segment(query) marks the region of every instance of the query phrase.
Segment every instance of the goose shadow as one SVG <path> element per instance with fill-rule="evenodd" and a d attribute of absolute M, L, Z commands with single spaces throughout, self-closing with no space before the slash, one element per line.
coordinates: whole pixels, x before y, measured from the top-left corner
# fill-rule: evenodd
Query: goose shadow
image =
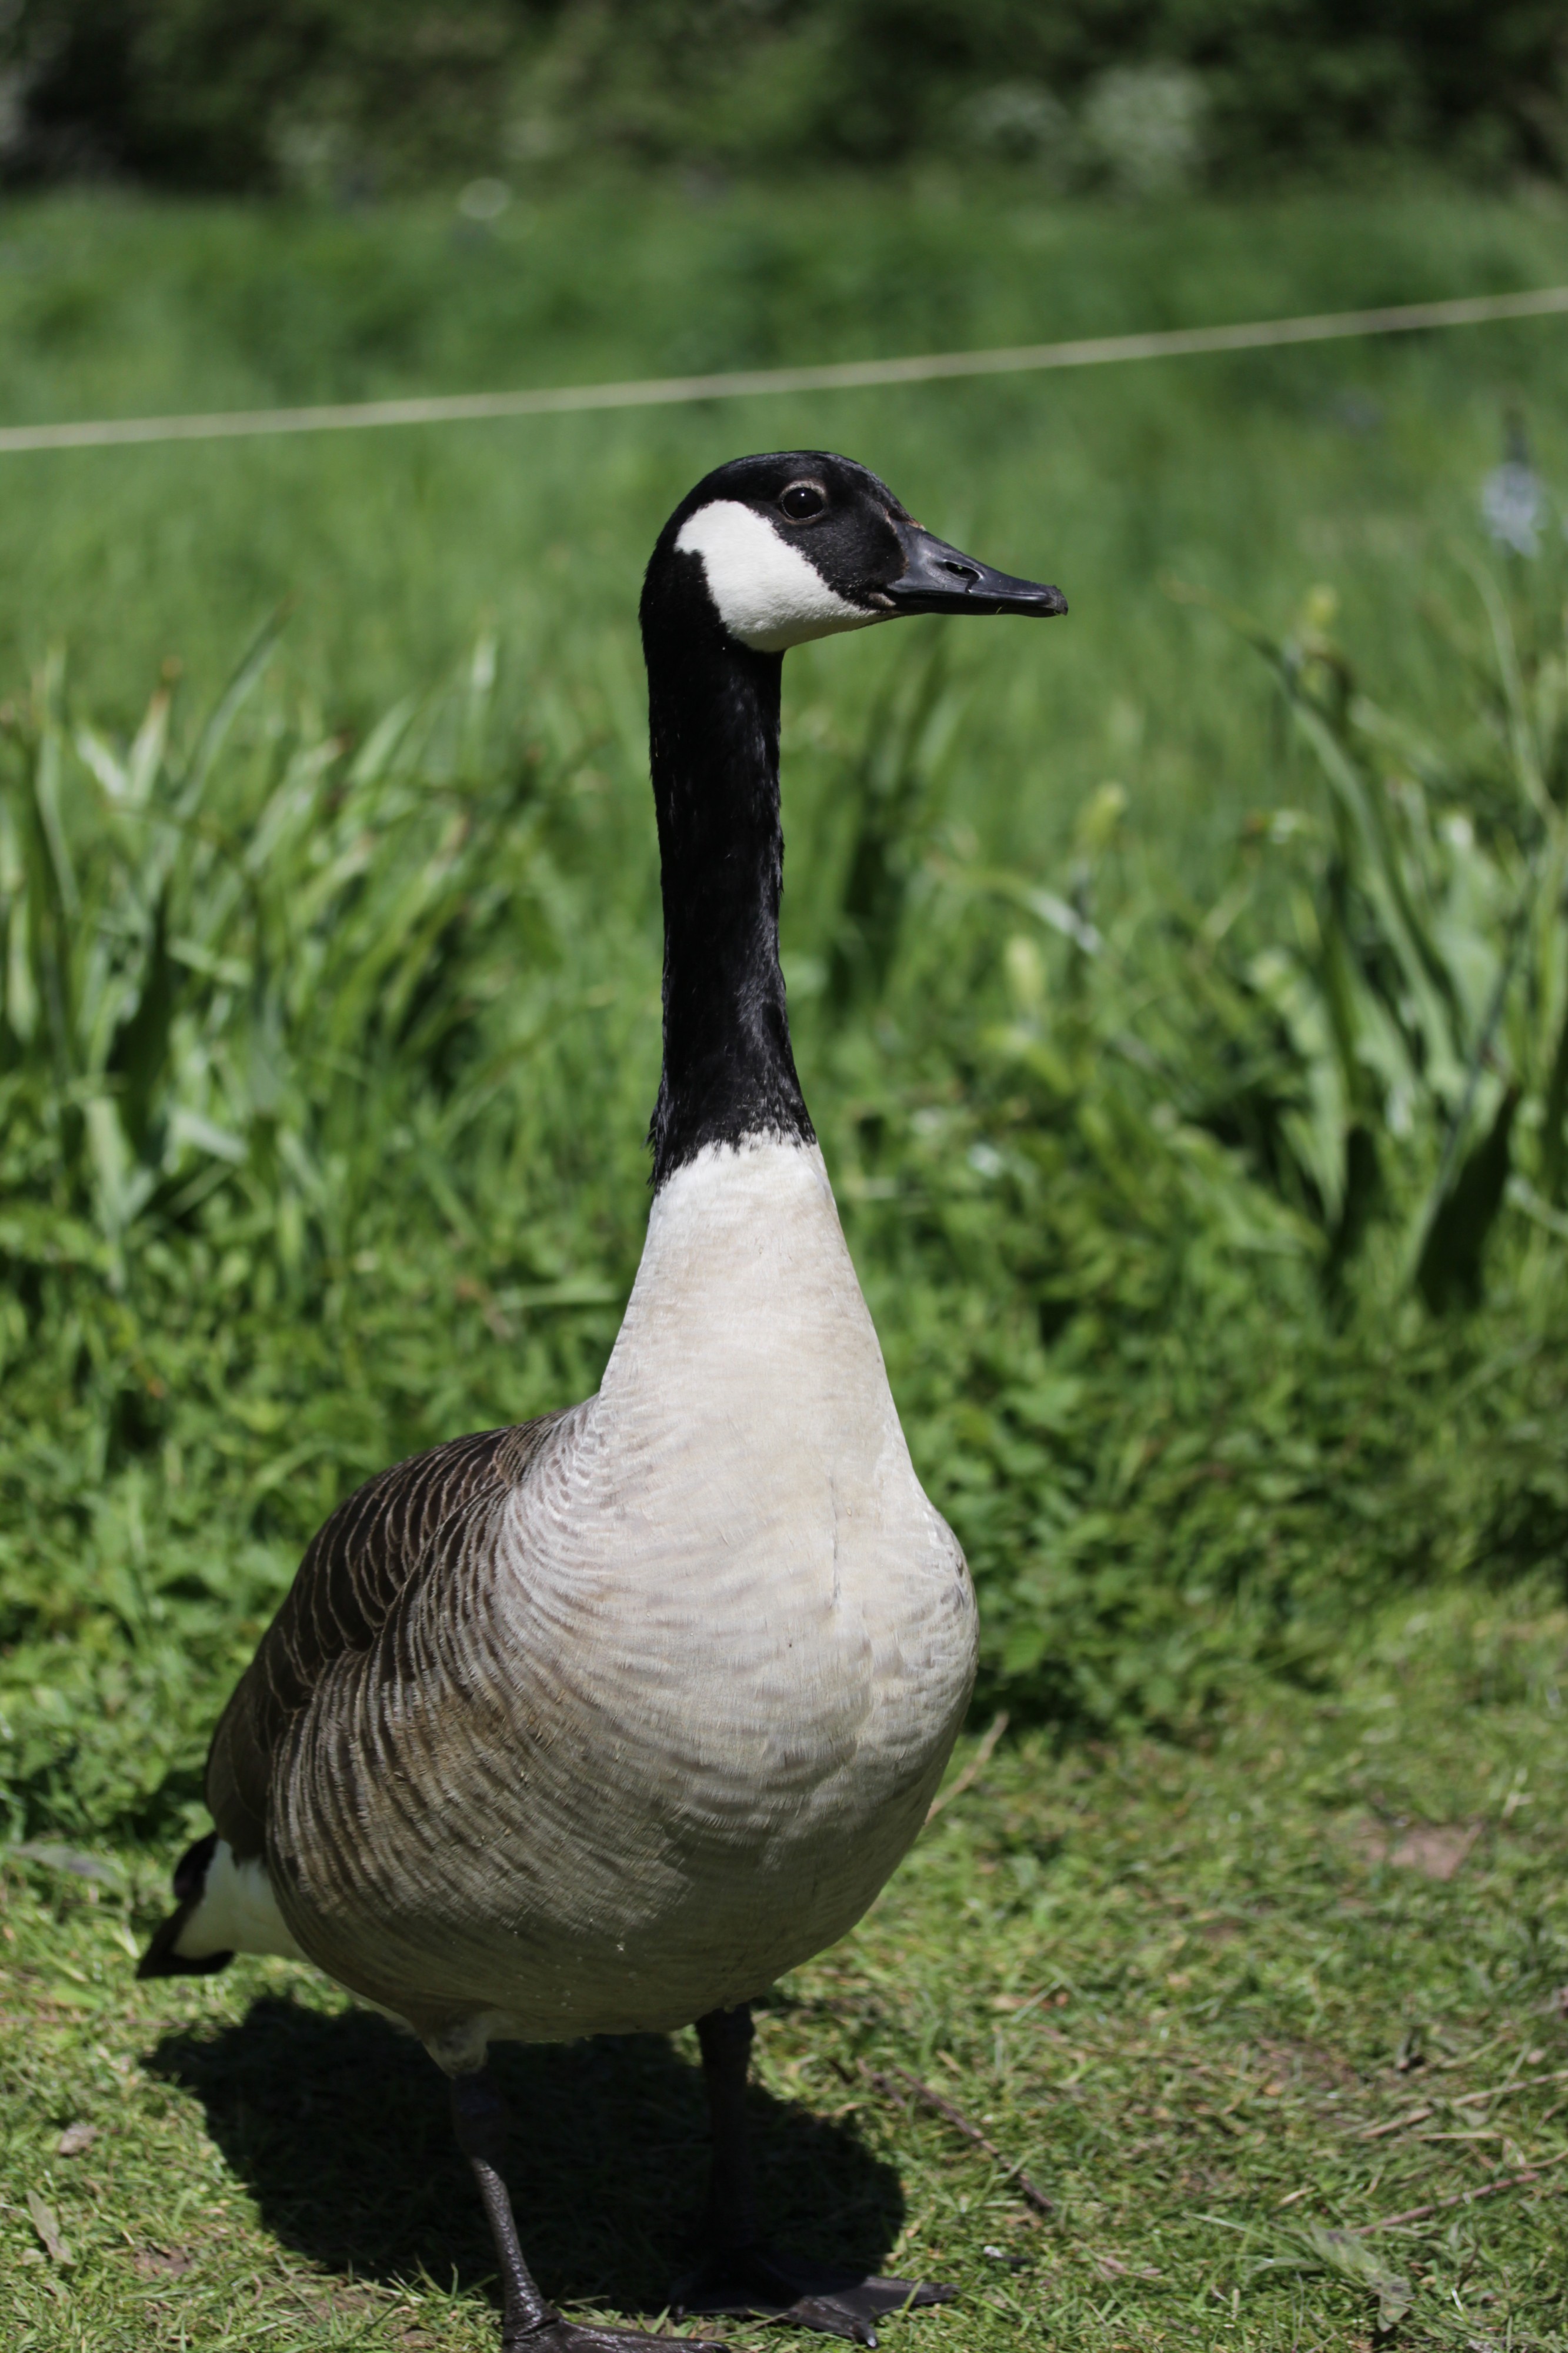
<path fill-rule="evenodd" d="M 262 2224 L 283 2243 L 326 2270 L 395 2284 L 420 2274 L 467 2289 L 495 2277 L 496 2259 L 471 2176 L 454 2142 L 445 2081 L 421 2047 L 376 2013 L 351 2010 L 330 2015 L 288 1997 L 264 1995 L 237 2024 L 165 2035 L 144 2061 L 149 2072 L 201 2100 L 211 2137 L 257 2200 Z M 511 2110 L 507 2172 L 525 2253 L 547 2298 L 647 2315 L 663 2310 L 689 2253 L 706 2184 L 709 2127 L 701 2074 L 661 2037 L 637 2034 L 561 2046 L 497 2045 L 490 2061 Z M 771 2242 L 822 2261 L 880 2269 L 903 2221 L 904 2202 L 896 2169 L 867 2150 L 850 2121 L 835 2121 L 779 2100 L 753 2083 L 747 2096 L 762 2212 Z"/>

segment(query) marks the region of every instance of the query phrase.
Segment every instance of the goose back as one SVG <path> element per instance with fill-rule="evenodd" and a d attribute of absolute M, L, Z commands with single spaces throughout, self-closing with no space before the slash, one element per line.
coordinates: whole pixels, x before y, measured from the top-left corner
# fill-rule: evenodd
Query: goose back
<path fill-rule="evenodd" d="M 367 1656 L 423 1578 L 439 1576 L 452 1546 L 521 1478 L 560 1415 L 552 1413 L 529 1423 L 457 1438 L 395 1464 L 361 1485 L 328 1517 L 308 1547 L 289 1591 L 225 1709 L 210 1742 L 204 1795 L 217 1831 L 240 1863 L 264 1858 L 275 1768 L 297 1718 L 319 1702 L 335 1670 Z"/>

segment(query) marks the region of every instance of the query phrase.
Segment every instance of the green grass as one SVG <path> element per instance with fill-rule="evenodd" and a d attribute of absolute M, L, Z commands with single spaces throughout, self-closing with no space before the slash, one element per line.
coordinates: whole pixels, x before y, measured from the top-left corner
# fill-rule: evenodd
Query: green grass
<path fill-rule="evenodd" d="M 139 1993 L 131 1957 L 199 1803 L 205 1736 L 316 1523 L 358 1479 L 414 1447 L 579 1398 L 597 1378 L 639 1252 L 658 1027 L 658 897 L 633 608 L 653 531 L 700 470 L 747 444 L 835 441 L 879 465 L 928 522 L 995 561 L 1062 580 L 1074 611 L 1051 632 L 919 624 L 793 655 L 786 676 L 786 963 L 800 1064 L 921 1474 L 962 1535 L 982 1591 L 985 1710 L 1010 1709 L 1013 1740 L 939 1823 L 850 1947 L 803 1972 L 764 2022 L 761 2117 L 790 2235 L 842 2202 L 845 2240 L 961 2279 L 963 2307 L 908 2326 L 966 2353 L 1029 2319 L 1088 2345 L 1339 2346 L 1374 2327 L 1345 2230 L 1552 2153 L 1551 2088 L 1508 2096 L 1508 2143 L 1355 2138 L 1425 2084 L 1478 2092 L 1559 2054 L 1562 1563 L 1568 1551 L 1568 549 L 1510 569 L 1480 540 L 1476 493 L 1518 403 L 1549 480 L 1568 478 L 1561 322 L 1500 331 L 1047 379 L 429 434 L 5 461 L 0 554 L 0 1793 L 6 1813 L 6 2211 L 12 2295 L 39 2345 L 487 2341 L 486 2254 L 425 2060 L 286 1968 Z M 10 205 L 0 223 L 0 411 L 13 418 L 552 381 L 1179 323 L 1544 282 L 1568 276 L 1563 212 L 1426 189 L 1140 215 L 934 177 L 692 204 L 657 185 L 565 195 L 464 241 L 434 206 L 337 217 L 80 199 Z M 522 2189 L 547 2284 L 582 2306 L 657 2304 L 702 2162 L 689 2050 L 652 2045 L 514 2058 Z M 1407 2342 L 1559 2343 L 1552 2177 L 1370 2244 L 1413 2286 Z M 1058 2202 L 1044 2225 L 932 2110 L 892 2108 L 860 2063 L 943 2087 Z M 1419 1823 L 1483 1826 L 1451 1883 L 1396 1860 Z M 604 2144 L 637 2153 L 609 2221 L 584 2203 Z M 289 595 L 293 619 L 222 688 L 257 621 Z M 56 2209 L 74 2263 L 46 2254 L 26 2192 Z"/>
<path fill-rule="evenodd" d="M 1562 2170 L 1466 2204 L 1465 2196 L 1567 2155 L 1566 1619 L 1548 1593 L 1523 1591 L 1505 1608 L 1472 1602 L 1391 1616 L 1333 1703 L 1276 1694 L 1200 1747 L 1137 1743 L 1058 1750 L 1037 1734 L 1007 1744 L 938 1820 L 856 1935 L 773 1990 L 762 2012 L 753 2109 L 764 2193 L 782 2242 L 883 2260 L 961 2286 L 959 2305 L 889 2326 L 887 2342 L 973 2353 L 1042 2337 L 1100 2353 L 1129 2348 L 1330 2348 L 1373 2342 L 1377 2289 L 1354 2276 L 1355 2247 L 1409 2288 L 1398 2345 L 1544 2349 L 1568 2344 Z M 484 2347 L 495 2341 L 491 2263 L 476 2203 L 448 2140 L 441 2082 L 423 2053 L 300 1966 L 249 1961 L 214 1979 L 136 1989 L 129 1957 L 162 1896 L 146 1854 L 98 1849 L 7 1862 L 4 1924 L 0 2308 L 16 2351 L 193 2345 Z M 690 2036 L 504 2052 L 524 2236 L 547 2290 L 577 2312 L 658 2312 L 701 2187 L 705 2136 Z M 988 2159 L 929 2107 L 889 2097 L 901 2068 L 955 2104 L 1001 2152 Z M 51 2208 L 72 2263 L 47 2259 L 26 2193 Z M 1324 2240 L 1428 2205 L 1436 2211 L 1361 2240 Z M 1018 2193 L 1020 2167 L 1054 2204 L 1041 2219 Z M 789 2344 L 788 2336 L 725 2324 L 732 2342 Z M 79 2155 L 58 2153 L 70 2126 L 95 2136 Z"/>
<path fill-rule="evenodd" d="M 920 1472 L 964 1542 L 982 1597 L 985 1694 L 1075 1727 L 1196 1726 L 1259 1674 L 1331 1680 L 1347 1621 L 1413 1583 L 1523 1574 L 1561 1556 L 1565 1498 L 1561 1333 L 1568 996 L 1562 923 L 1568 703 L 1553 635 L 1520 646 L 1497 603 L 1500 662 L 1463 741 L 1389 778 L 1378 746 L 1394 722 L 1342 689 L 1345 657 L 1318 633 L 1270 656 L 1290 681 L 1295 729 L 1328 786 L 1231 861 L 1217 902 L 1194 902 L 1126 847 L 1116 793 L 1089 804 L 1061 896 L 976 861 L 973 833 L 944 814 L 939 751 L 963 713 L 941 636 L 912 631 L 865 746 L 818 741 L 808 869 L 789 948 L 802 1063 Z M 0 744 L 6 934 L 0 1493 L 0 1784 L 15 1831 L 175 1837 L 201 1819 L 201 1761 L 213 1716 L 320 1518 L 360 1478 L 426 1443 L 557 1406 L 593 1387 L 636 1266 L 645 1200 L 639 1138 L 657 1060 L 657 909 L 642 861 L 617 856 L 616 790 L 583 748 L 498 742 L 485 650 L 449 695 L 399 707 L 353 752 L 265 691 L 265 643 L 206 726 L 172 740 L 159 699 L 132 745 L 68 718 L 56 670 Z"/>
<path fill-rule="evenodd" d="M 1441 710 L 1451 681 L 1415 622 L 1412 579 L 1443 574 L 1451 540 L 1473 537 L 1479 481 L 1500 453 L 1503 408 L 1521 400 L 1547 471 L 1563 476 L 1568 328 L 1544 321 L 1426 338 L 874 393 L 746 401 L 668 412 L 287 441 L 6 459 L 0 509 L 0 675 L 16 681 L 62 637 L 91 707 L 130 723 L 163 660 L 180 659 L 199 701 L 216 691 L 240 642 L 280 597 L 300 599 L 286 660 L 335 723 L 366 719 L 458 659 L 483 621 L 500 631 L 511 711 L 561 700 L 610 738 L 616 773 L 640 774 L 641 750 L 616 702 L 636 697 L 635 601 L 646 549 L 676 499 L 708 467 L 749 447 L 839 446 L 881 470 L 922 519 L 1001 564 L 1062 582 L 1074 604 L 1069 630 L 1024 650 L 1015 634 L 972 632 L 954 659 L 976 691 L 954 791 L 992 850 L 1029 858 L 1058 848 L 1081 799 L 1110 775 L 1131 792 L 1139 830 L 1202 872 L 1242 810 L 1271 789 L 1267 699 L 1234 646 L 1162 588 L 1176 574 L 1284 623 L 1313 580 L 1334 580 L 1354 639 L 1377 676 Z M 520 205 L 482 233 L 435 203 L 332 216 L 101 199 L 11 200 L 0 214 L 0 413 L 7 421 L 556 383 L 1102 333 L 1552 283 L 1568 277 L 1568 210 L 1553 196 L 1512 202 L 1432 186 L 1132 209 L 1045 202 L 1027 179 L 963 180 L 933 171 L 907 183 L 806 181 L 788 195 L 741 190 L 710 204 L 640 181 Z M 794 732 L 862 711 L 889 654 L 871 638 L 795 659 L 786 690 Z"/>

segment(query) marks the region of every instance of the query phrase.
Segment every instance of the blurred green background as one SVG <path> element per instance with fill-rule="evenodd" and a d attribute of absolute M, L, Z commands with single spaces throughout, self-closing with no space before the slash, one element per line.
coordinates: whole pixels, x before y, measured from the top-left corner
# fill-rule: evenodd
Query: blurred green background
<path fill-rule="evenodd" d="M 1107 772 L 1142 786 L 1141 822 L 1205 846 L 1258 797 L 1269 723 L 1267 687 L 1221 634 L 1166 595 L 1175 575 L 1285 620 L 1312 581 L 1334 580 L 1363 659 L 1457 716 L 1456 682 L 1419 621 L 1419 583 L 1479 538 L 1479 487 L 1502 454 L 1506 412 L 1522 404 L 1541 465 L 1562 471 L 1562 330 L 1550 321 L 1447 334 L 996 380 L 603 416 L 204 447 L 10 458 L 0 519 L 0 663 L 16 679 L 64 632 L 79 691 L 128 723 L 160 661 L 175 656 L 209 693 L 261 615 L 285 596 L 300 600 L 282 658 L 333 722 L 360 725 L 494 625 L 514 668 L 559 671 L 592 701 L 600 661 L 636 670 L 636 592 L 651 538 L 683 487 L 738 448 L 825 444 L 859 455 L 937 528 L 1019 568 L 1073 575 L 1072 642 L 1042 649 L 1005 632 L 970 632 L 952 658 L 984 687 L 965 733 L 975 773 L 964 794 L 996 849 L 1040 844 Z M 1153 209 L 1057 199 L 1022 173 L 977 180 L 832 178 L 710 198 L 621 175 L 468 220 L 447 195 L 344 212 L 30 195 L 12 200 L 0 245 L 0 399 L 11 422 L 478 390 L 1110 333 L 1555 283 L 1568 266 L 1568 225 L 1549 189 L 1512 197 L 1424 182 L 1380 195 L 1300 189 L 1236 205 L 1195 195 Z M 789 685 L 856 705 L 900 642 L 889 636 L 792 663 Z M 593 629 L 599 660 L 583 665 L 562 640 Z"/>
<path fill-rule="evenodd" d="M 551 177 L 611 157 L 751 174 L 830 164 L 885 166 L 920 155 L 1026 161 L 1048 185 L 1158 196 L 1200 174 L 1232 182 L 1426 155 L 1471 175 L 1561 170 L 1565 152 L 1563 36 L 1555 0 L 14 0 L 0 27 L 0 52 L 16 78 L 7 146 L 17 172 L 120 171 L 184 186 L 364 194 L 448 174 L 512 167 Z"/>

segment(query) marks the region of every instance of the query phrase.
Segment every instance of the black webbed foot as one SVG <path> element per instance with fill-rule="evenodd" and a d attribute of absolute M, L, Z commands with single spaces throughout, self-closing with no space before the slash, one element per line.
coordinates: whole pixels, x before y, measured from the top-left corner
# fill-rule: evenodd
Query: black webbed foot
<path fill-rule="evenodd" d="M 954 2288 L 872 2275 L 856 2268 L 817 2264 L 771 2249 L 760 2241 L 747 2141 L 744 2103 L 748 2057 L 753 2031 L 747 2004 L 700 2017 L 698 2029 L 713 2128 L 713 2165 L 700 2241 L 708 2250 L 695 2269 L 678 2284 L 671 2300 L 677 2315 L 721 2314 L 778 2320 L 875 2347 L 875 2323 L 910 2307 L 948 2303 L 957 2296 Z"/>
<path fill-rule="evenodd" d="M 542 2295 L 526 2264 L 518 2238 L 510 2196 L 500 2170 L 505 2139 L 506 2112 L 500 2090 L 486 2070 L 455 2078 L 450 2091 L 458 2142 L 469 2160 L 494 2238 L 503 2293 L 501 2353 L 650 2353 L 655 2347 L 667 2353 L 678 2343 L 685 2353 L 725 2353 L 721 2347 L 694 2339 L 674 2339 L 600 2323 L 574 2321 L 561 2315 Z"/>
<path fill-rule="evenodd" d="M 676 2285 L 672 2306 L 678 2316 L 721 2314 L 779 2321 L 876 2346 L 876 2321 L 906 2309 L 951 2302 L 957 2293 L 951 2287 L 874 2275 L 848 2267 L 817 2264 L 761 2246 L 715 2251 Z"/>
<path fill-rule="evenodd" d="M 725 2353 L 723 2347 L 694 2338 L 660 2336 L 594 2322 L 578 2322 L 552 2313 L 531 2326 L 511 2327 L 503 2324 L 500 2353 L 649 2353 L 654 2347 L 667 2353 L 675 2346 L 691 2348 L 689 2353 Z"/>

